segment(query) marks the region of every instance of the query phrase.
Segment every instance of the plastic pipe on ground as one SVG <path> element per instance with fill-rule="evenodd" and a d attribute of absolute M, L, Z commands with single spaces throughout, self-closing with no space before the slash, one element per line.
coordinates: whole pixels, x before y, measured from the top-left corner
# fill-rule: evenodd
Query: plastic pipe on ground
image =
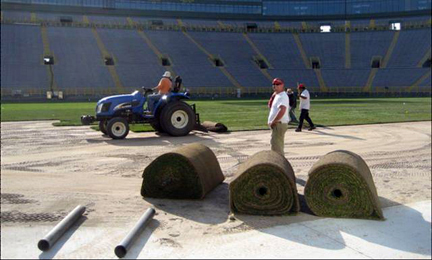
<path fill-rule="evenodd" d="M 117 245 L 114 251 L 116 255 L 120 258 L 124 257 L 137 237 L 139 236 L 146 226 L 148 224 L 155 214 L 155 209 L 153 208 L 149 208 L 142 216 L 134 227 L 128 234 L 121 242 L 119 245 Z"/>
<path fill-rule="evenodd" d="M 71 212 L 60 222 L 42 239 L 38 242 L 38 248 L 43 251 L 45 251 L 49 250 L 64 233 L 82 216 L 85 211 L 86 207 L 79 205 Z"/>

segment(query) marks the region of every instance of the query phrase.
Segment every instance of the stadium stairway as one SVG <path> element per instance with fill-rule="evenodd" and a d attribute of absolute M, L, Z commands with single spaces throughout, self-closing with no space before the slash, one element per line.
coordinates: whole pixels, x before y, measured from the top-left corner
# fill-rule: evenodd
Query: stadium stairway
<path fill-rule="evenodd" d="M 418 63 L 416 67 L 421 68 L 426 61 L 426 60 L 431 58 L 431 48 L 430 46 L 428 50 L 423 57 Z"/>
<path fill-rule="evenodd" d="M 296 44 L 299 50 L 303 61 L 305 66 L 307 69 L 311 69 L 311 66 L 306 53 L 303 46 L 300 38 L 298 34 L 293 34 Z M 320 69 L 313 69 L 318 81 L 320 90 L 322 92 L 328 92 L 328 88 L 327 88 L 325 83 Z M 307 26 L 305 22 L 302 22 L 302 26 Z"/>
<path fill-rule="evenodd" d="M 381 68 L 386 68 L 389 61 L 391 57 L 397 43 L 400 33 L 400 31 L 396 31 L 394 35 L 391 43 L 383 60 Z"/>
<path fill-rule="evenodd" d="M 43 55 L 44 57 L 49 56 L 53 57 L 55 63 L 56 59 L 57 60 L 54 54 L 50 49 L 49 44 L 49 40 L 47 32 L 47 28 L 44 26 L 40 26 L 41 32 L 42 41 L 43 45 L 43 50 L 44 48 Z M 59 90 L 57 85 L 51 65 L 47 66 L 45 66 L 47 70 L 48 79 L 49 78 L 51 78 L 52 82 L 52 90 L 57 91 L 55 90 Z"/>
<path fill-rule="evenodd" d="M 378 71 L 378 68 L 372 68 L 369 75 L 368 79 L 365 86 L 362 91 L 365 92 L 369 92 L 371 91 L 371 87 Z"/>
<path fill-rule="evenodd" d="M 351 39 L 350 35 L 351 23 L 350 21 L 346 21 L 345 26 L 345 67 L 346 69 L 350 69 L 351 67 Z"/>
<path fill-rule="evenodd" d="M 302 59 L 306 69 L 310 69 L 311 68 L 306 54 L 300 39 L 299 35 L 294 33 L 295 34 L 292 34 L 296 43 L 297 47 L 299 50 Z"/>
<path fill-rule="evenodd" d="M 369 22 L 369 28 L 371 29 L 375 29 L 376 28 L 376 24 L 375 19 L 371 19 Z"/>
<path fill-rule="evenodd" d="M 412 90 L 418 87 L 418 86 L 429 78 L 431 77 L 431 72 L 430 68 L 427 72 L 412 85 L 407 89 L 408 92 L 412 92 Z"/>
<path fill-rule="evenodd" d="M 221 66 L 218 67 L 221 71 L 236 88 L 244 90 L 244 87 L 240 85 L 240 83 L 227 71 L 225 67 Z M 190 36 L 188 32 L 184 31 L 182 31 L 185 36 L 200 49 L 203 53 L 207 55 L 209 59 L 212 59 L 213 55 L 208 52 L 203 46 Z"/>
<path fill-rule="evenodd" d="M 153 43 L 149 37 L 141 30 L 137 30 L 137 31 L 140 36 L 146 43 L 150 48 L 156 55 L 159 59 L 160 60 L 163 58 L 168 58 L 170 57 L 165 57 Z M 164 66 L 164 68 L 170 72 L 173 78 L 177 76 L 178 75 L 171 65 L 167 66 Z M 133 25 L 136 23 L 129 17 L 128 16 L 127 20 L 129 24 Z M 186 87 L 185 83 L 184 85 L 183 83 L 183 87 Z"/>
<path fill-rule="evenodd" d="M 328 92 L 328 89 L 324 81 L 324 79 L 321 72 L 321 69 L 314 69 L 314 71 L 317 77 L 321 93 L 322 92 Z"/>
<path fill-rule="evenodd" d="M 390 60 L 391 56 L 396 45 L 400 34 L 399 30 L 393 34 L 393 36 L 389 46 L 383 59 L 380 67 L 382 68 L 386 68 L 389 60 Z M 372 68 L 367 82 L 364 88 L 363 87 L 363 92 L 371 92 L 372 88 L 373 82 L 379 70 L 378 68 Z M 375 25 L 373 18 L 370 23 L 370 27 Z"/>
<path fill-rule="evenodd" d="M 243 33 L 243 35 L 246 40 L 247 41 L 258 56 L 263 59 L 268 66 L 269 69 L 274 69 L 274 68 L 268 60 L 260 51 L 250 38 L 248 36 L 246 33 Z M 273 80 L 273 79 L 266 69 L 260 69 L 260 71 L 265 77 L 271 81 Z"/>
<path fill-rule="evenodd" d="M 30 21 L 32 23 L 36 23 L 37 22 L 37 18 L 36 13 L 33 13 L 32 11 Z"/>
<path fill-rule="evenodd" d="M 98 47 L 101 53 L 102 58 L 104 63 L 106 58 L 110 57 L 114 59 L 113 55 L 110 54 L 106 48 L 97 31 L 94 27 L 91 29 L 96 42 Z M 106 66 L 115 84 L 116 89 L 120 92 L 118 93 L 124 93 L 124 87 L 118 75 L 114 64 L 109 66 Z M 88 17 L 84 16 L 83 20 L 88 22 Z"/>
<path fill-rule="evenodd" d="M 218 25 L 221 29 L 225 29 L 227 26 L 220 21 L 217 21 Z"/>

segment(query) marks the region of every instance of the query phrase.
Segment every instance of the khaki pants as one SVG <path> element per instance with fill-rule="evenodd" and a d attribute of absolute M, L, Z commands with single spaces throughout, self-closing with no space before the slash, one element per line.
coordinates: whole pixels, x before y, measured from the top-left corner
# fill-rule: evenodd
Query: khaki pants
<path fill-rule="evenodd" d="M 278 123 L 272 128 L 271 141 L 271 150 L 276 152 L 284 156 L 284 140 L 285 134 L 288 128 L 288 124 L 282 123 Z"/>

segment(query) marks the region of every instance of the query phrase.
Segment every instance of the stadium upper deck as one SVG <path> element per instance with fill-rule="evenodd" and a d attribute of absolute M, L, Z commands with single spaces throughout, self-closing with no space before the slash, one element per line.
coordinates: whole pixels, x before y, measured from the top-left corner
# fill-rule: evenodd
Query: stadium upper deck
<path fill-rule="evenodd" d="M 126 13 L 130 15 L 139 13 L 147 15 L 187 17 L 248 19 L 259 20 L 280 19 L 308 19 L 337 18 L 341 19 L 376 16 L 395 16 L 419 14 L 429 15 L 431 8 L 431 0 L 301 0 L 183 0 L 79 0 L 2 0 L 2 8 L 8 4 L 16 4 L 18 8 L 35 8 L 56 11 L 62 10 L 77 11 L 90 10 L 114 14 Z"/>

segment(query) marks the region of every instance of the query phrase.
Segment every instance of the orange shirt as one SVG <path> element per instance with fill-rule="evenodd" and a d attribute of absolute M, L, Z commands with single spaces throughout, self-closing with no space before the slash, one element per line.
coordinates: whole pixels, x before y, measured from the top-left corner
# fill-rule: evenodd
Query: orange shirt
<path fill-rule="evenodd" d="M 172 83 L 171 82 L 168 78 L 162 78 L 159 83 L 157 87 L 157 90 L 160 92 L 157 94 L 166 94 L 170 91 Z"/>

